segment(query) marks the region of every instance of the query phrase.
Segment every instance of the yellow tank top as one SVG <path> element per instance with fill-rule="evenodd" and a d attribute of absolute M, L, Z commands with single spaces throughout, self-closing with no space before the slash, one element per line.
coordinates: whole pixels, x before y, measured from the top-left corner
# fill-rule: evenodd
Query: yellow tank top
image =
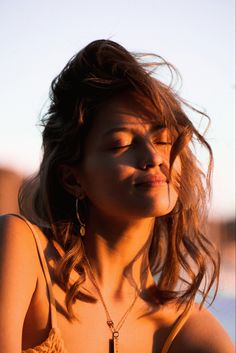
<path fill-rule="evenodd" d="M 57 316 L 55 300 L 53 293 L 51 280 L 47 264 L 43 250 L 41 245 L 40 240 L 35 227 L 27 220 L 23 216 L 19 215 L 14 215 L 24 220 L 31 230 L 35 240 L 39 256 L 40 261 L 46 282 L 49 295 L 50 307 L 51 329 L 49 334 L 46 340 L 39 345 L 35 347 L 26 349 L 21 352 L 23 353 L 68 353 L 64 345 L 60 330 L 57 324 Z M 190 307 L 182 313 L 177 320 L 166 341 L 160 353 L 168 353 L 170 347 L 173 341 L 189 317 L 190 315 L 192 306 L 188 306 Z"/>

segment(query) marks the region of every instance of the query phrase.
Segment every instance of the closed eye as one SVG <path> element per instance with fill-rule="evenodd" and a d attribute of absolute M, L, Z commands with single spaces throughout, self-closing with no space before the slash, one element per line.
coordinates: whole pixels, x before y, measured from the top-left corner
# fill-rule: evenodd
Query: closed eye
<path fill-rule="evenodd" d="M 172 145 L 172 143 L 167 141 L 154 141 L 155 144 L 162 145 Z"/>
<path fill-rule="evenodd" d="M 111 150 L 120 150 L 125 149 L 133 145 L 133 143 L 129 143 L 129 144 L 122 145 L 118 145 L 111 148 Z M 166 145 L 164 146 L 168 145 L 172 145 L 172 143 L 168 141 L 154 141 L 154 144 L 159 145 L 164 145 L 162 146 Z"/>
<path fill-rule="evenodd" d="M 126 144 L 128 145 L 124 145 L 116 146 L 112 147 L 111 150 L 115 150 L 124 149 L 129 147 L 133 144 Z"/>

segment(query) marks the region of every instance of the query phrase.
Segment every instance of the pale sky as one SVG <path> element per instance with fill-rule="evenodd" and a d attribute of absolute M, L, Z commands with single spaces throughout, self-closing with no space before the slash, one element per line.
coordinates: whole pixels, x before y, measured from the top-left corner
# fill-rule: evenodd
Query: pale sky
<path fill-rule="evenodd" d="M 0 64 L 0 115 L 1 119 L 0 140 L 0 166 L 5 165 L 25 174 L 35 171 L 39 166 L 41 141 L 39 128 L 36 126 L 40 112 L 47 99 L 50 84 L 53 78 L 59 73 L 71 56 L 91 41 L 97 39 L 108 38 L 118 42 L 131 51 L 153 52 L 162 56 L 177 67 L 183 79 L 181 96 L 202 109 L 210 115 L 212 122 L 207 136 L 215 154 L 214 183 L 211 216 L 225 218 L 235 216 L 235 107 L 234 103 L 235 89 L 235 70 L 234 66 L 235 42 L 235 6 L 233 0 L 173 0 L 169 1 L 149 0 L 144 1 L 136 0 L 98 0 L 74 1 L 46 0 L 37 1 L 29 0 L 1 0 L 0 9 L 0 39 L 1 51 Z"/>

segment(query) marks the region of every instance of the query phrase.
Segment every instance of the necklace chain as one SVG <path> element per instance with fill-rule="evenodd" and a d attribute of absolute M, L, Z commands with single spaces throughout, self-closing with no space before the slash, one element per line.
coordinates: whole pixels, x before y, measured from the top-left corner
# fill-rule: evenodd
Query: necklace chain
<path fill-rule="evenodd" d="M 99 287 L 96 279 L 89 261 L 86 255 L 84 253 L 84 256 L 88 265 L 90 271 L 91 279 L 92 282 L 95 287 L 100 298 L 106 313 L 107 319 L 107 324 L 111 331 L 113 336 L 113 339 L 117 340 L 119 336 L 119 332 L 125 321 L 128 315 L 132 309 L 138 297 L 138 295 L 139 291 L 137 291 L 134 299 L 129 307 L 121 318 L 117 325 L 115 326 L 105 303 L 103 296 Z M 117 351 L 118 353 L 118 347 L 117 349 L 116 347 Z"/>

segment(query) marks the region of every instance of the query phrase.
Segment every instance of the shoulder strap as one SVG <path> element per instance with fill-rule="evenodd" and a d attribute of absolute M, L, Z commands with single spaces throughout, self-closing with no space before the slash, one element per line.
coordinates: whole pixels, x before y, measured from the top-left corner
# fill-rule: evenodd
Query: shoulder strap
<path fill-rule="evenodd" d="M 35 240 L 39 256 L 40 261 L 44 275 L 46 281 L 49 298 L 50 311 L 51 323 L 52 328 L 56 328 L 57 326 L 57 321 L 56 308 L 55 297 L 54 299 L 52 284 L 47 263 L 45 257 L 39 237 L 35 226 L 31 223 L 23 216 L 19 214 L 12 214 L 10 215 L 15 216 L 21 219 L 27 224 L 31 231 Z"/>
<path fill-rule="evenodd" d="M 193 306 L 193 303 L 191 303 L 191 304 L 187 306 L 183 313 L 180 315 L 175 324 L 169 335 L 166 340 L 161 352 L 162 353 L 168 353 L 168 351 L 172 343 L 176 336 L 184 325 L 188 319 L 191 313 L 191 310 Z"/>

